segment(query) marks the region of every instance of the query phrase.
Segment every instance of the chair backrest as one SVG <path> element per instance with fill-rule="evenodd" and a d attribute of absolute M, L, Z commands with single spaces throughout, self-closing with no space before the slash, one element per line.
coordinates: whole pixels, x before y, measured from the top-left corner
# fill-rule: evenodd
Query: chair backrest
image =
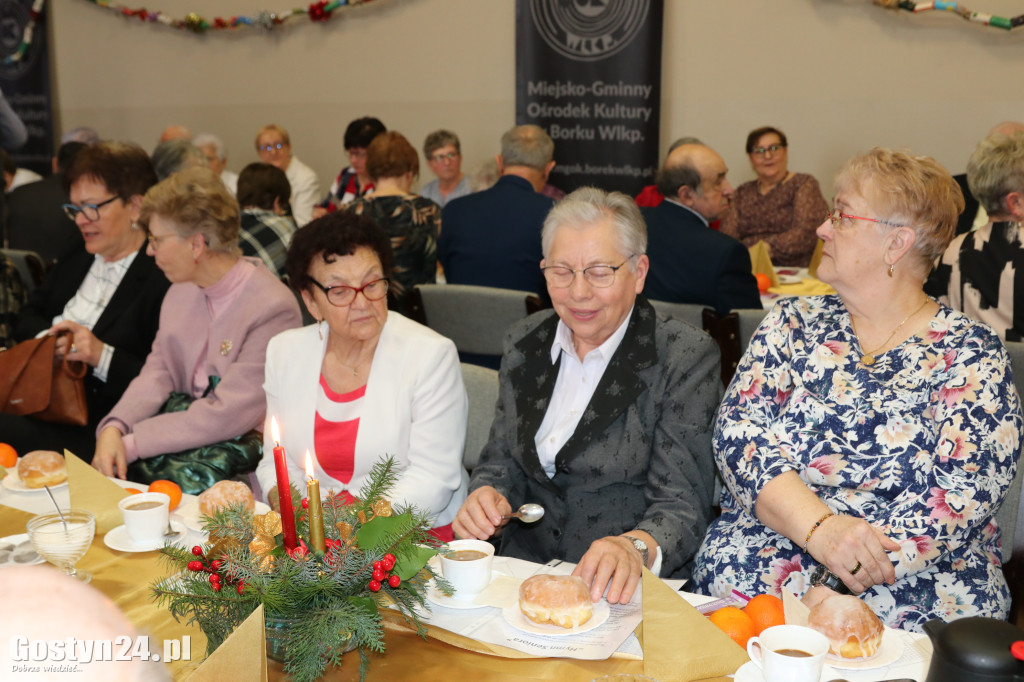
<path fill-rule="evenodd" d="M 427 326 L 453 341 L 460 352 L 496 356 L 501 356 L 507 328 L 527 315 L 526 298 L 532 292 L 467 285 L 445 284 L 422 284 L 416 286 L 422 299 L 423 313 Z"/>
<path fill-rule="evenodd" d="M 463 380 L 467 393 L 469 405 L 463 463 L 466 469 L 471 470 L 478 464 L 480 454 L 489 437 L 490 429 L 494 418 L 498 393 L 498 371 L 472 364 L 462 363 L 461 367 Z"/>
<path fill-rule="evenodd" d="M 1020 505 L 1022 482 L 1024 482 L 1024 462 L 1019 462 L 1014 480 L 996 516 L 997 522 L 1002 530 L 1002 557 L 1005 564 L 1011 557 L 1015 546 L 1024 546 L 1024 537 L 1018 540 L 1015 535 L 1019 534 L 1024 535 L 1024 521 L 1020 517 L 1023 510 Z M 1009 342 L 1004 343 L 1010 358 L 1014 380 L 1019 396 L 1024 396 L 1024 342 Z"/>
<path fill-rule="evenodd" d="M 693 304 L 650 300 L 650 302 L 655 309 L 663 314 L 688 323 L 698 328 L 703 328 L 702 313 L 706 306 L 701 304 Z"/>
<path fill-rule="evenodd" d="M 2 253 L 8 256 L 18 271 L 26 292 L 30 292 L 36 287 L 41 285 L 45 277 L 46 271 L 44 264 L 40 256 L 36 252 L 16 249 L 2 249 Z"/>
<path fill-rule="evenodd" d="M 739 338 L 741 355 L 746 349 L 754 333 L 766 315 L 768 311 L 763 309 L 758 308 L 756 309 L 738 309 L 732 312 L 737 313 L 739 320 Z"/>

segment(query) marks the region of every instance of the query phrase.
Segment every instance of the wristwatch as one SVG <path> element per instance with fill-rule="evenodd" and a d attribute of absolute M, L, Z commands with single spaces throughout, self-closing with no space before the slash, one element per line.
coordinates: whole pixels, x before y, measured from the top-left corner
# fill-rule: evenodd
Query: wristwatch
<path fill-rule="evenodd" d="M 846 585 L 839 577 L 832 573 L 823 565 L 819 564 L 812 574 L 809 582 L 813 586 L 821 585 L 841 594 L 847 595 L 852 594 L 850 590 Z"/>
<path fill-rule="evenodd" d="M 636 549 L 641 553 L 643 564 L 645 567 L 649 565 L 649 549 L 646 543 L 638 538 L 627 534 L 622 536 L 630 540 L 634 547 Z"/>

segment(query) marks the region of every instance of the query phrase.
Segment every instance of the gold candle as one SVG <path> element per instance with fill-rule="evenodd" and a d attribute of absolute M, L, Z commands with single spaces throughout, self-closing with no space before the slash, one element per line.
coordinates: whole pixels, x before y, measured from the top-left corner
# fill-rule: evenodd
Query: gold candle
<path fill-rule="evenodd" d="M 314 479 L 314 471 L 310 454 L 307 449 L 306 457 L 307 489 L 308 504 L 309 546 L 310 550 L 322 554 L 325 550 L 323 516 L 318 479 Z"/>

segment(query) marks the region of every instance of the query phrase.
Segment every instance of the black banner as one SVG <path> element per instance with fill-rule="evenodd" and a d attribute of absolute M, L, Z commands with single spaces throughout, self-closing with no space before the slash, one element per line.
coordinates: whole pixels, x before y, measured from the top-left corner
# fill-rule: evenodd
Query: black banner
<path fill-rule="evenodd" d="M 544 128 L 555 142 L 555 168 L 548 182 L 566 191 L 586 185 L 635 194 L 647 183 L 656 169 L 659 147 L 661 60 L 663 0 L 517 0 L 516 9 L 516 124 L 535 124 Z"/>
<path fill-rule="evenodd" d="M 0 88 L 3 94 L 27 129 L 28 141 L 10 155 L 20 167 L 29 168 L 44 176 L 51 175 L 51 160 L 54 154 L 52 108 L 46 14 L 44 10 L 33 29 L 30 43 L 19 61 L 7 62 L 6 58 L 17 52 L 23 39 L 25 27 L 29 23 L 33 0 L 0 0 L 0 61 Z"/>

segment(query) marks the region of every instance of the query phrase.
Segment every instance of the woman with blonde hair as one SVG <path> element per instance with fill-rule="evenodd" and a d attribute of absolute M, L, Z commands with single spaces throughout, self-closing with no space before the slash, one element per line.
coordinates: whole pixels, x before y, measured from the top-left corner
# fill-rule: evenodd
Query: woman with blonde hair
<path fill-rule="evenodd" d="M 929 620 L 977 616 L 1006 617 L 1011 597 L 999 563 L 999 531 L 994 518 L 1014 477 L 1021 448 L 1022 415 L 1004 347 L 992 329 L 928 297 L 922 288 L 932 263 L 949 243 L 964 202 L 957 183 L 934 159 L 877 148 L 845 163 L 836 180 L 834 209 L 816 231 L 825 242 L 818 277 L 835 288 L 837 295 L 789 298 L 775 305 L 756 332 L 719 409 L 714 434 L 715 457 L 727 487 L 721 499 L 722 515 L 710 525 L 698 555 L 694 580 L 697 590 L 723 596 L 734 588 L 751 594 L 788 588 L 801 596 L 809 591 L 855 593 L 890 627 L 918 630 Z"/>
<path fill-rule="evenodd" d="M 217 176 L 207 168 L 195 168 L 180 172 L 153 187 L 144 197 L 138 222 L 148 233 L 148 252 L 172 283 L 160 312 L 160 324 L 153 347 L 138 377 L 128 387 L 124 395 L 99 425 L 93 465 L 103 473 L 143 483 L 162 478 L 176 481 L 186 493 L 198 493 L 216 482 L 256 468 L 262 451 L 259 434 L 246 435 L 262 423 L 265 405 L 262 381 L 267 343 L 277 333 L 300 325 L 301 319 L 295 297 L 258 259 L 241 257 L 237 244 L 240 220 L 238 205 Z"/>

